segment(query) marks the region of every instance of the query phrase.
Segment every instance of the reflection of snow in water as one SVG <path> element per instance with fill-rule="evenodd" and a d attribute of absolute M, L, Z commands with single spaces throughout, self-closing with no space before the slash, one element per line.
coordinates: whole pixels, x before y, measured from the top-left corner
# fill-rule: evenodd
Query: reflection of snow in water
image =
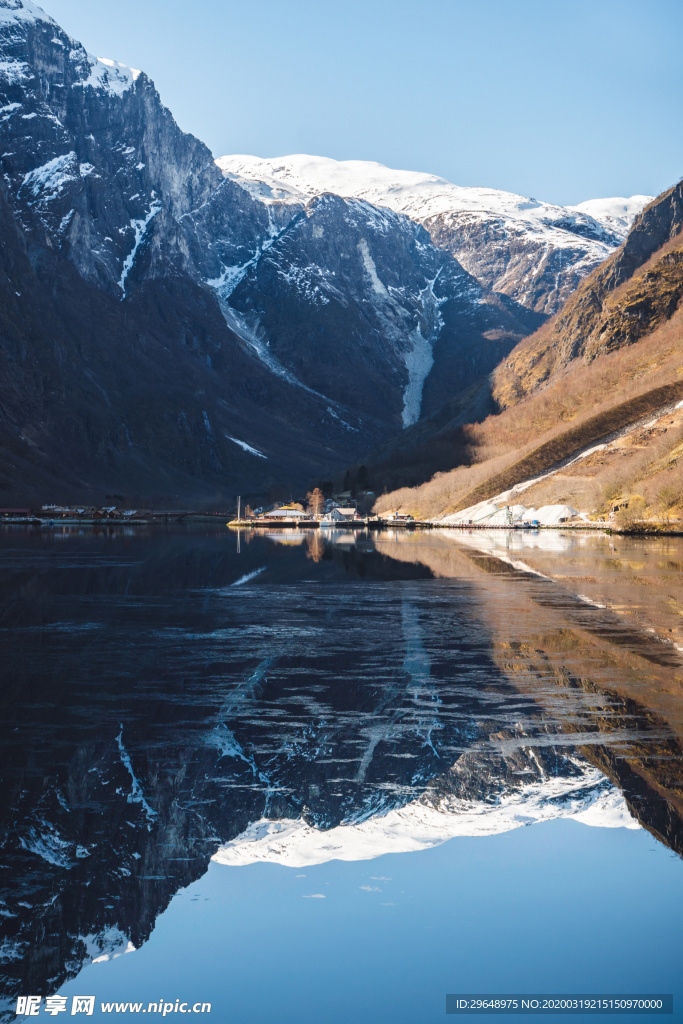
<path fill-rule="evenodd" d="M 326 831 L 314 827 L 301 820 L 261 820 L 252 824 L 237 838 L 219 849 L 212 860 L 230 866 L 240 866 L 260 861 L 276 862 L 291 867 L 301 867 L 333 860 L 356 860 L 369 859 L 391 853 L 410 852 L 435 846 L 457 836 L 482 836 L 498 834 L 521 826 L 559 818 L 571 819 L 587 825 L 612 828 L 621 827 L 636 829 L 640 827 L 630 815 L 622 794 L 596 768 L 577 761 L 581 774 L 569 778 L 547 777 L 505 795 L 495 804 L 451 798 L 447 798 L 437 807 L 418 800 L 382 816 L 376 816 L 357 823 L 345 823 Z"/>
<path fill-rule="evenodd" d="M 239 586 L 244 584 L 248 582 L 256 577 L 262 573 L 267 568 L 264 566 L 244 575 L 230 585 L 233 586 Z"/>
<path fill-rule="evenodd" d="M 550 553 L 566 553 L 581 543 L 581 538 L 573 532 L 549 531 L 504 530 L 488 531 L 483 530 L 469 531 L 465 528 L 456 532 L 446 529 L 439 529 L 432 531 L 440 537 L 446 538 L 455 545 L 463 545 L 495 553 L 525 552 L 536 551 Z"/>

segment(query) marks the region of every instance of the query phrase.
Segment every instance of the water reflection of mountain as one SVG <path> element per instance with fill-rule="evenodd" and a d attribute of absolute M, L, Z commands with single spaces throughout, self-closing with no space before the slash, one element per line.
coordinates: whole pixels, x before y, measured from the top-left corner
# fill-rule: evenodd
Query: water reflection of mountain
<path fill-rule="evenodd" d="M 305 829 L 308 857 L 324 831 L 341 850 L 350 834 L 368 856 L 407 844 L 438 842 L 466 826 L 483 833 L 550 816 L 577 816 L 604 825 L 624 820 L 619 785 L 640 821 L 680 852 L 682 824 L 672 795 L 678 783 L 680 749 L 658 717 L 604 689 L 603 669 L 583 675 L 565 650 L 566 677 L 556 674 L 557 625 L 544 608 L 545 647 L 536 645 L 540 622 L 518 619 L 517 633 L 501 647 L 495 609 L 504 605 L 506 580 L 497 606 L 479 579 L 494 579 L 476 566 L 453 582 L 430 584 L 440 571 L 400 545 L 365 540 L 341 546 L 290 536 L 285 544 L 242 538 L 238 556 L 233 537 L 168 534 L 147 537 L 23 538 L 4 545 L 0 642 L 5 697 L 2 717 L 3 929 L 3 988 L 7 994 L 53 991 L 91 959 L 117 955 L 146 941 L 159 914 L 177 890 L 201 875 L 218 847 L 250 835 L 263 818 L 285 823 L 300 857 Z M 650 761 L 665 754 L 670 778 L 654 785 Z"/>
<path fill-rule="evenodd" d="M 540 572 L 539 563 L 523 551 L 511 549 L 505 532 L 460 534 L 441 531 L 429 535 L 424 544 L 407 534 L 378 542 L 379 551 L 389 550 L 395 560 L 422 564 L 440 578 L 475 581 L 486 610 L 493 660 L 521 693 L 531 694 L 558 725 L 567 742 L 623 790 L 632 814 L 642 825 L 677 852 L 683 855 L 683 661 L 675 645 L 655 635 L 653 629 L 634 627 L 633 622 L 572 589 L 572 550 L 577 540 L 552 533 L 538 539 L 563 557 L 561 583 Z M 680 576 L 682 549 L 673 563 L 669 538 L 660 551 L 651 543 L 646 556 L 669 572 L 673 564 Z M 582 538 L 582 545 L 595 544 L 593 572 L 599 575 L 599 560 L 606 537 Z M 652 616 L 653 595 L 649 587 L 642 587 L 638 599 Z M 619 593 L 619 577 L 614 578 L 613 568 L 601 589 Z M 632 603 L 628 612 L 636 611 L 632 573 L 623 581 Z M 625 538 L 620 564 L 632 554 L 631 538 Z M 534 542 L 525 538 L 528 549 Z"/>

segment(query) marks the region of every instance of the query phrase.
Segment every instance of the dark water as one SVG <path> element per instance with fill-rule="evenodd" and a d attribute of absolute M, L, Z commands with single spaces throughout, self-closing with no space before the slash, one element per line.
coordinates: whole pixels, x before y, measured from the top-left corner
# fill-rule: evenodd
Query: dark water
<path fill-rule="evenodd" d="M 681 959 L 683 920 L 683 666 L 678 630 L 683 543 L 549 533 L 520 538 L 508 534 L 250 535 L 229 532 L 15 532 L 0 535 L 2 734 L 1 952 L 6 1019 L 22 995 L 95 995 L 99 1001 L 211 1001 L 211 1019 L 223 1021 L 431 1021 L 443 1017 L 446 992 L 674 992 L 682 1008 Z"/>

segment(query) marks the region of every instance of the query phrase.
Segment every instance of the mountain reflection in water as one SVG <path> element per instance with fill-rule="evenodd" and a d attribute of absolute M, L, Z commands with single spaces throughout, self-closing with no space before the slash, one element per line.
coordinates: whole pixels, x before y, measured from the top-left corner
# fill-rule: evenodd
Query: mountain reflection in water
<path fill-rule="evenodd" d="M 658 636 L 649 623 L 661 621 L 646 585 L 634 583 L 634 552 L 666 594 L 680 585 L 683 542 L 659 539 L 640 549 L 627 539 L 542 533 L 520 540 L 505 533 L 306 534 L 288 530 L 264 536 L 232 532 L 27 533 L 17 530 L 0 536 L 2 706 L 2 967 L 6 1017 L 18 992 L 52 993 L 87 963 L 138 948 L 173 895 L 205 872 L 211 858 L 234 865 L 268 860 L 295 866 L 425 848 L 457 835 L 487 835 L 549 818 L 568 817 L 599 826 L 643 826 L 679 854 L 683 851 L 683 760 L 681 756 L 683 663 L 675 634 Z M 629 593 L 628 615 L 614 608 L 620 574 Z"/>

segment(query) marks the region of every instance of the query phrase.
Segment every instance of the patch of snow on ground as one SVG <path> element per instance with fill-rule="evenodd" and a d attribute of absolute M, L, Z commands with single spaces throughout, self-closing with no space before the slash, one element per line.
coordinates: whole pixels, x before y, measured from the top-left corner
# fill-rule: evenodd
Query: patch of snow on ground
<path fill-rule="evenodd" d="M 66 154 L 58 156 L 27 173 L 23 180 L 23 186 L 29 189 L 34 197 L 47 201 L 53 199 L 60 193 L 67 182 L 77 180 L 76 167 L 76 153 L 72 151 Z"/>
<path fill-rule="evenodd" d="M 31 78 L 33 74 L 29 65 L 25 62 L 11 58 L 0 60 L 0 76 L 4 77 L 10 85 L 21 83 Z"/>
<path fill-rule="evenodd" d="M 23 960 L 27 943 L 19 940 L 13 940 L 5 936 L 0 942 L 0 965 Z"/>
<path fill-rule="evenodd" d="M 332 407 L 328 406 L 327 413 L 333 418 L 338 421 L 349 431 L 355 432 L 359 432 L 359 428 L 354 427 L 345 421 L 342 417 L 338 415 Z"/>
<path fill-rule="evenodd" d="M 428 339 L 423 338 L 419 325 L 410 337 L 413 343 L 412 348 L 405 354 L 405 363 L 408 374 L 408 382 L 404 390 L 403 399 L 402 421 L 405 428 L 414 424 L 419 420 L 421 409 L 422 395 L 424 383 L 434 363 L 432 344 Z"/>
<path fill-rule="evenodd" d="M 70 222 L 76 210 L 72 209 L 62 218 L 60 223 L 59 230 L 60 232 L 64 231 Z"/>
<path fill-rule="evenodd" d="M 220 275 L 215 278 L 206 280 L 207 285 L 216 290 L 220 296 L 227 300 L 250 268 L 255 265 L 258 256 L 255 256 L 241 265 L 229 266 L 223 266 Z"/>
<path fill-rule="evenodd" d="M 141 73 L 139 69 L 131 68 L 124 64 L 107 58 L 98 58 L 88 55 L 88 60 L 90 64 L 90 73 L 87 79 L 74 84 L 81 87 L 89 87 L 103 90 L 112 95 L 121 96 L 132 87 Z"/>
<path fill-rule="evenodd" d="M 232 307 L 225 300 L 219 304 L 225 320 L 228 326 L 241 340 L 245 342 L 260 361 L 273 373 L 285 381 L 322 400 L 326 403 L 330 412 L 333 405 L 342 412 L 346 412 L 343 406 L 302 382 L 284 366 L 271 351 L 263 328 L 257 319 L 249 318 Z M 349 429 L 356 430 L 338 416 L 337 417 Z M 223 297 L 218 290 L 219 299 Z"/>
<path fill-rule="evenodd" d="M 121 277 L 119 283 L 125 297 L 126 292 L 125 283 L 127 277 L 133 265 L 138 248 L 145 236 L 149 224 L 153 218 L 161 209 L 161 204 L 156 202 L 152 205 L 146 217 L 138 220 L 132 219 L 130 225 L 135 231 L 135 241 L 132 250 L 123 262 Z"/>
<path fill-rule="evenodd" d="M 0 25 L 7 24 L 14 22 L 29 22 L 40 20 L 56 25 L 56 22 L 37 5 L 30 0 L 3 0 L 0 10 Z"/>
<path fill-rule="evenodd" d="M 295 288 L 305 300 L 313 304 L 321 306 L 329 304 L 330 300 L 322 290 L 329 287 L 327 280 L 331 272 L 313 263 L 303 267 L 290 264 L 288 271 L 279 266 L 277 271 L 278 275 Z M 330 290 L 337 291 L 337 289 L 333 288 Z"/>
<path fill-rule="evenodd" d="M 440 311 L 440 307 L 446 299 L 437 299 L 434 289 L 439 273 L 435 278 L 428 281 L 426 286 L 420 293 L 420 302 L 426 330 L 424 334 L 420 324 L 411 335 L 412 347 L 405 356 L 405 363 L 408 374 L 408 380 L 403 397 L 404 405 L 402 413 L 402 420 L 404 428 L 417 422 L 420 417 L 424 383 L 433 366 L 433 346 L 439 335 L 444 323 Z"/>
<path fill-rule="evenodd" d="M 265 459 L 269 458 L 264 454 L 247 443 L 229 435 L 224 435 L 230 440 L 249 453 Z"/>
<path fill-rule="evenodd" d="M 274 374 L 291 384 L 311 391 L 284 367 L 270 350 L 264 330 L 259 321 L 249 318 L 230 306 L 225 300 L 220 306 L 228 326 L 241 340 L 245 342 L 262 363 Z M 224 298 L 216 283 L 209 281 L 208 285 L 215 286 L 220 298 Z"/>
<path fill-rule="evenodd" d="M 377 294 L 384 298 L 388 298 L 388 292 L 378 276 L 375 263 L 370 253 L 367 241 L 363 237 L 358 244 L 358 248 L 360 252 L 363 264 L 375 292 Z"/>
<path fill-rule="evenodd" d="M 100 932 L 79 936 L 85 947 L 88 958 L 94 963 L 105 962 L 127 953 L 136 951 L 135 947 L 126 935 L 116 926 L 108 926 Z"/>
<path fill-rule="evenodd" d="M 42 822 L 36 826 L 31 826 L 20 840 L 20 844 L 22 848 L 35 854 L 51 865 L 69 869 L 72 865 L 71 856 L 71 844 L 60 836 L 52 825 L 46 822 Z"/>

